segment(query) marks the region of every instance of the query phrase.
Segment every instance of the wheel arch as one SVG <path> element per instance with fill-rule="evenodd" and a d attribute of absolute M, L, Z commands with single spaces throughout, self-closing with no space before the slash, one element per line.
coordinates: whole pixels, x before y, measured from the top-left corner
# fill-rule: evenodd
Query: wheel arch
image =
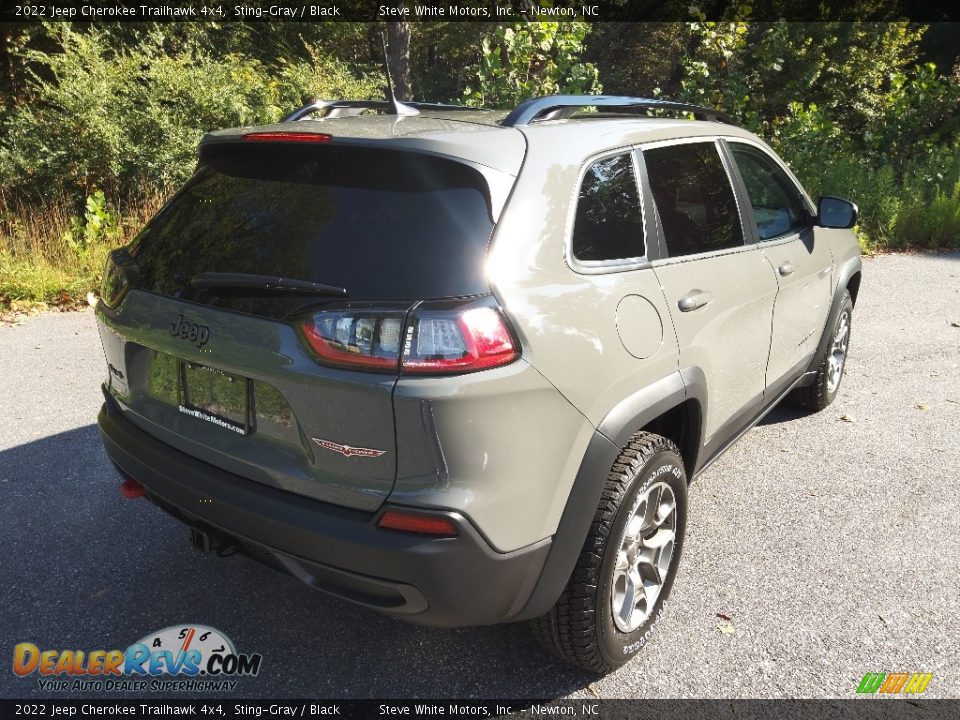
<path fill-rule="evenodd" d="M 859 254 L 850 258 L 841 265 L 837 273 L 837 282 L 835 288 L 830 311 L 822 331 L 817 351 L 808 369 L 808 374 L 816 370 L 821 364 L 827 352 L 831 338 L 830 330 L 836 322 L 846 293 L 850 293 L 852 302 L 855 306 L 860 287 L 862 274 L 862 262 Z"/>
<path fill-rule="evenodd" d="M 675 372 L 649 385 L 618 403 L 599 424 L 586 450 L 566 503 L 545 564 L 530 599 L 514 620 L 527 620 L 544 614 L 556 603 L 573 571 L 594 518 L 608 474 L 622 449 L 634 434 L 643 430 L 664 434 L 679 447 L 689 481 L 695 473 L 699 457 L 705 409 L 705 377 L 698 367 Z"/>
<path fill-rule="evenodd" d="M 846 285 L 846 289 L 849 291 L 854 307 L 856 304 L 859 291 L 862 274 L 862 270 L 856 269 L 849 278 Z"/>
<path fill-rule="evenodd" d="M 681 452 L 688 478 L 692 478 L 696 470 L 703 429 L 703 420 L 706 409 L 706 379 L 701 368 L 689 367 L 673 373 L 647 386 L 624 399 L 614 407 L 598 425 L 598 431 L 611 440 L 618 448 L 622 448 L 636 432 L 644 430 L 663 435 L 673 441 Z"/>

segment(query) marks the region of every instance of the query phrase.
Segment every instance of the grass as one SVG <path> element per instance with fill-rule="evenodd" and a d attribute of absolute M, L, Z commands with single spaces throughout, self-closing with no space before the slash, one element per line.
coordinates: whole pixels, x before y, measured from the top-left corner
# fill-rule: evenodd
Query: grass
<path fill-rule="evenodd" d="M 70 307 L 84 303 L 88 293 L 99 291 L 102 272 L 108 253 L 113 249 L 129 242 L 166 199 L 166 193 L 142 187 L 139 192 L 122 201 L 109 202 L 100 194 L 91 195 L 84 207 L 78 208 L 62 193 L 55 191 L 42 207 L 30 207 L 0 198 L 0 310 L 25 310 L 54 306 Z"/>

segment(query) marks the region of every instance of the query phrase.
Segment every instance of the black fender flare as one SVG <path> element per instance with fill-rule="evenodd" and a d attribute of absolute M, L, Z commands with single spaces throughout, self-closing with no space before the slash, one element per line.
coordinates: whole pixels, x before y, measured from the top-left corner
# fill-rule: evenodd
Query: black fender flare
<path fill-rule="evenodd" d="M 697 367 L 677 371 L 625 398 L 612 409 L 599 424 L 590 441 L 571 489 L 540 576 L 526 604 L 512 620 L 519 621 L 538 617 L 549 611 L 559 598 L 573 571 L 594 518 L 608 474 L 620 452 L 631 436 L 661 415 L 693 397 L 705 407 L 705 385 L 703 373 Z M 702 411 L 698 429 L 697 448 L 702 436 Z"/>
<path fill-rule="evenodd" d="M 821 338 L 816 352 L 806 374 L 806 384 L 813 380 L 814 375 L 825 357 L 831 341 L 830 330 L 836 322 L 846 292 L 849 284 L 854 275 L 862 272 L 862 259 L 857 255 L 847 260 L 838 270 L 836 283 L 830 311 L 821 334 Z"/>

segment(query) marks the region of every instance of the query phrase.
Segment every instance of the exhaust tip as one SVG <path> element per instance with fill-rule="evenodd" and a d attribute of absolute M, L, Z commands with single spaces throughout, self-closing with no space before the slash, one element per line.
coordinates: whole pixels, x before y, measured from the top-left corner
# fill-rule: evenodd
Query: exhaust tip
<path fill-rule="evenodd" d="M 230 538 L 223 534 L 206 528 L 190 526 L 190 543 L 196 549 L 205 554 L 212 553 L 221 558 L 229 557 L 237 553 L 241 550 Z"/>

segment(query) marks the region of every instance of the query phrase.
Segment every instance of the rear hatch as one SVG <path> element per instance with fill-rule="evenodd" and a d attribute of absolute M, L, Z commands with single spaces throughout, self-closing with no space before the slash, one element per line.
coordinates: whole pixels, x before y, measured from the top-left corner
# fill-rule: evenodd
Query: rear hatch
<path fill-rule="evenodd" d="M 107 272 L 131 287 L 120 300 L 99 305 L 100 329 L 108 367 L 108 388 L 132 422 L 175 448 L 247 478 L 318 499 L 364 510 L 375 510 L 392 489 L 396 471 L 396 446 L 392 394 L 399 370 L 384 359 L 399 350 L 401 321 L 413 306 L 425 300 L 488 294 L 483 265 L 494 222 L 488 185 L 479 169 L 451 159 L 386 149 L 307 142 L 242 142 L 203 146 L 198 172 L 126 249 L 117 253 Z M 307 337 L 312 319 L 322 317 L 338 340 L 341 357 L 320 358 Z M 354 369 L 353 357 L 370 357 L 370 369 Z"/>

